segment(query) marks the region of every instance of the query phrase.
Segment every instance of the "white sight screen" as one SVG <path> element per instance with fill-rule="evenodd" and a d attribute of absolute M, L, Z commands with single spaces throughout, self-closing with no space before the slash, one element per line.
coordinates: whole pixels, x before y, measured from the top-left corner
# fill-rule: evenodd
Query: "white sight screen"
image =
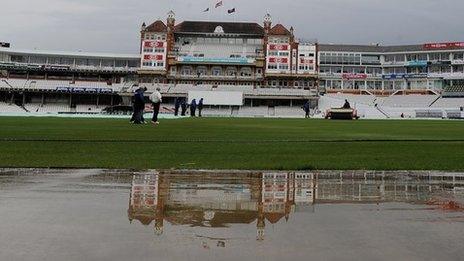
<path fill-rule="evenodd" d="M 227 91 L 188 91 L 188 100 L 189 104 L 194 98 L 198 102 L 202 97 L 204 100 L 204 105 L 220 105 L 239 106 L 243 106 L 243 92 Z"/>

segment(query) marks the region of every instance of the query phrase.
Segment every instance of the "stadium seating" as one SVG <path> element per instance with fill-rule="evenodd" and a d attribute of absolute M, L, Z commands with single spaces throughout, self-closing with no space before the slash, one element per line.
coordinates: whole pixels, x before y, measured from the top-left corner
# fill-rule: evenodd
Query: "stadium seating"
<path fill-rule="evenodd" d="M 246 95 L 276 96 L 310 96 L 312 91 L 308 90 L 291 88 L 260 88 L 262 87 L 255 88 L 250 85 L 219 85 L 219 86 L 208 84 L 203 85 L 181 84 L 173 85 L 175 84 L 141 84 L 141 86 L 147 87 L 147 92 L 151 93 L 159 87 L 162 93 L 169 94 L 186 94 L 190 91 L 238 91 L 242 92 Z M 137 88 L 139 88 L 139 86 L 135 86 L 129 91 L 133 92 Z"/>
<path fill-rule="evenodd" d="M 439 99 L 430 107 L 437 108 L 459 108 L 464 107 L 464 98 L 447 98 L 443 97 Z"/>
<path fill-rule="evenodd" d="M 454 86 L 449 86 L 445 87 L 442 93 L 442 96 L 445 97 L 464 97 L 464 85 L 452 85 Z"/>
<path fill-rule="evenodd" d="M 269 116 L 269 107 L 267 106 L 261 106 L 257 107 L 241 107 L 238 112 L 238 115 L 236 116 L 243 117 L 262 117 Z"/>
<path fill-rule="evenodd" d="M 380 99 L 375 96 L 371 95 L 362 95 L 344 94 L 339 93 L 335 94 L 327 94 L 324 96 L 344 101 L 345 99 L 347 100 L 353 105 L 357 104 L 374 105 L 375 103 L 380 101 Z"/>
<path fill-rule="evenodd" d="M 304 117 L 304 113 L 305 114 L 302 108 L 298 107 L 277 106 L 276 106 L 275 109 L 275 116 L 278 117 Z"/>
<path fill-rule="evenodd" d="M 302 89 L 282 88 L 256 88 L 253 94 L 257 95 L 268 96 L 309 96 L 311 91 Z"/>
<path fill-rule="evenodd" d="M 5 102 L 0 102 L 0 113 L 24 113 L 25 111 L 24 109 L 14 104 L 4 103 Z"/>
<path fill-rule="evenodd" d="M 383 103 L 379 104 L 385 107 L 401 107 L 420 108 L 424 108 L 429 107 L 431 103 L 439 97 L 438 95 L 393 95 L 383 99 Z"/>
<path fill-rule="evenodd" d="M 62 104 L 59 103 L 55 104 L 45 104 L 41 106 L 37 106 L 38 109 L 39 107 L 39 110 L 34 112 L 45 113 L 56 113 L 71 112 L 71 108 L 66 104 Z M 30 111 L 33 112 L 35 111 Z"/>
<path fill-rule="evenodd" d="M 445 115 L 443 110 L 435 109 L 427 109 L 423 110 L 416 110 L 416 118 L 443 118 L 444 116 Z"/>
<path fill-rule="evenodd" d="M 219 107 L 213 108 L 207 108 L 205 107 L 202 112 L 202 115 L 205 116 L 213 116 L 224 117 L 231 116 L 231 108 L 217 108 Z"/>
<path fill-rule="evenodd" d="M 30 80 L 22 79 L 13 79 L 0 79 L 0 88 L 24 89 L 35 90 L 55 90 L 59 87 L 90 88 L 109 88 L 115 91 L 120 91 L 125 84 L 115 84 L 109 85 L 105 82 L 85 81 L 77 81 L 73 82 L 64 80 L 44 80 L 34 79 Z"/>
<path fill-rule="evenodd" d="M 457 98 L 441 98 L 437 95 L 422 95 L 418 94 L 400 95 L 394 95 L 387 97 L 378 97 L 371 95 L 336 94 L 327 94 L 319 99 L 319 109 L 322 111 L 335 107 L 340 107 L 346 98 L 350 102 L 351 106 L 357 109 L 359 116 L 367 118 L 399 118 L 402 116 L 406 118 L 413 118 L 418 115 L 424 118 L 427 114 L 438 118 L 439 113 L 428 114 L 424 112 L 418 114 L 417 111 L 430 111 L 429 107 L 436 108 L 459 108 L 460 106 L 464 106 L 464 98 L 461 99 Z"/>
<path fill-rule="evenodd" d="M 464 112 L 463 112 L 460 110 L 445 110 L 446 116 L 447 118 L 454 119 L 464 119 Z"/>
<path fill-rule="evenodd" d="M 254 92 L 253 86 L 245 85 L 234 86 L 228 85 L 220 85 L 215 88 L 216 91 L 239 91 L 245 94 L 253 94 Z"/>
<path fill-rule="evenodd" d="M 100 113 L 105 106 L 87 105 L 76 105 L 75 112 L 82 113 Z"/>
<path fill-rule="evenodd" d="M 343 94 L 331 94 L 322 96 L 319 100 L 319 110 L 324 114 L 326 110 L 333 108 L 339 108 L 343 106 L 345 98 L 349 101 L 352 107 L 356 109 L 358 114 L 362 118 L 368 118 L 383 119 L 391 117 L 381 109 L 374 106 L 377 97 L 369 95 L 363 95 L 366 97 L 358 97 L 357 95 Z"/>

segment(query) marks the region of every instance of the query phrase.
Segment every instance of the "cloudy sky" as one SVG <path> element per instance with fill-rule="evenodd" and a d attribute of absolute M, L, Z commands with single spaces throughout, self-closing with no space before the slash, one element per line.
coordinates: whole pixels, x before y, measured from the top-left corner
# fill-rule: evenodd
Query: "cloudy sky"
<path fill-rule="evenodd" d="M 262 22 L 264 15 L 268 12 L 272 15 L 274 23 L 281 23 L 287 26 L 294 26 L 298 38 L 317 39 L 322 43 L 341 43 L 364 44 L 374 43 L 391 44 L 411 44 L 429 42 L 454 41 L 464 41 L 464 29 L 463 22 L 464 0 L 223 0 L 224 8 L 214 9 L 215 0 L 37 0 L 6 0 L 1 2 L 0 29 L 0 41 L 9 42 L 16 48 L 29 49 L 109 52 L 134 53 L 138 52 L 138 41 L 140 25 L 144 20 L 148 24 L 157 19 L 165 20 L 166 14 L 169 10 L 175 10 L 177 21 L 188 20 L 218 20 Z M 226 10 L 233 7 L 237 8 L 237 14 L 227 15 Z M 208 7 L 213 11 L 209 13 L 201 12 Z"/>

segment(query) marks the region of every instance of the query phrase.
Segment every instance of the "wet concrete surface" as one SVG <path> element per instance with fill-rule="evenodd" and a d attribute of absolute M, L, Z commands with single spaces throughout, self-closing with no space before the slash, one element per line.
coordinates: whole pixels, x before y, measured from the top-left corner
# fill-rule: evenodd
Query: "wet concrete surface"
<path fill-rule="evenodd" d="M 0 174 L 0 260 L 308 260 L 462 260 L 464 253 L 464 174 L 431 172 L 418 173 L 406 172 L 269 172 L 243 172 L 237 173 L 191 172 L 161 173 L 154 171 L 141 172 L 94 170 L 2 170 Z"/>

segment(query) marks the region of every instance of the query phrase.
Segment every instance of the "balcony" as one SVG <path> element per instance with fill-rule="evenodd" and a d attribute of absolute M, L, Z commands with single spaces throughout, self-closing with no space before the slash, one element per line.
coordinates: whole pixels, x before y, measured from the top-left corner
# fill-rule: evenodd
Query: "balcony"
<path fill-rule="evenodd" d="M 170 73 L 167 77 L 172 79 L 189 80 L 214 80 L 235 81 L 256 81 L 264 79 L 262 78 L 264 77 L 260 74 L 256 74 L 254 77 L 253 75 L 249 76 L 226 75 L 209 75 L 201 74 L 203 75 L 184 74 Z"/>
<path fill-rule="evenodd" d="M 442 72 L 437 72 L 433 73 L 429 73 L 427 77 L 428 78 L 441 78 L 447 80 L 463 80 L 464 78 L 464 73 L 460 72 L 451 73 L 451 72 L 446 73 Z"/>

